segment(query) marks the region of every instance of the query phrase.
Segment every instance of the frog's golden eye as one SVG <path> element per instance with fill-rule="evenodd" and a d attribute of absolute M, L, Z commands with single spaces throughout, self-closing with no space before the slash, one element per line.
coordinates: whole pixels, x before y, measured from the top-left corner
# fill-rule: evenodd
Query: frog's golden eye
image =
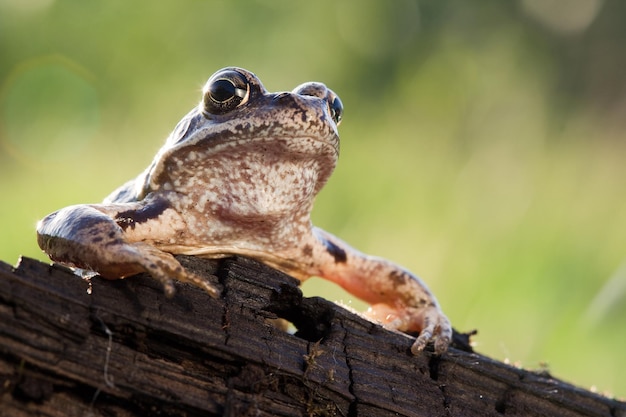
<path fill-rule="evenodd" d="M 208 81 L 203 89 L 203 109 L 205 114 L 220 115 L 228 112 L 245 103 L 249 96 L 249 84 L 242 74 L 233 70 L 225 70 L 214 74 Z"/>

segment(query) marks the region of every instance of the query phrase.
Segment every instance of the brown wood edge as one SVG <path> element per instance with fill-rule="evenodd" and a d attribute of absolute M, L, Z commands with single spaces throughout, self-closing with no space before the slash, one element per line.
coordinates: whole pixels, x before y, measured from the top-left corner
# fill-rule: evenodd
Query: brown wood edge
<path fill-rule="evenodd" d="M 564 383 L 545 372 L 524 371 L 470 351 L 468 335 L 455 334 L 455 345 L 440 358 L 427 351 L 417 357 L 410 354 L 411 337 L 388 331 L 331 302 L 315 297 L 303 298 L 296 280 L 248 258 L 235 258 L 213 261 L 190 257 L 179 257 L 184 266 L 207 277 L 222 289 L 222 297 L 213 299 L 198 289 L 178 283 L 175 296 L 167 299 L 155 281 L 144 275 L 111 282 L 96 277 L 87 283 L 65 268 L 22 258 L 16 268 L 0 262 L 0 416 L 141 416 L 146 415 L 199 416 L 599 416 L 626 417 L 626 404 Z M 279 317 L 293 323 L 298 331 L 291 335 L 268 322 Z"/>

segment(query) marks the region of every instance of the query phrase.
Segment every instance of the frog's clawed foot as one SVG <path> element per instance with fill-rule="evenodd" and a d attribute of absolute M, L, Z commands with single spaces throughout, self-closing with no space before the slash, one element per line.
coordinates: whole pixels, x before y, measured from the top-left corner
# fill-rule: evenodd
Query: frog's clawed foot
<path fill-rule="evenodd" d="M 434 348 L 435 354 L 441 355 L 446 351 L 452 340 L 452 328 L 450 323 L 446 316 L 436 307 L 429 307 L 424 313 L 424 325 L 419 335 L 411 347 L 411 352 L 415 355 L 424 350 L 428 342 L 434 340 Z"/>
<path fill-rule="evenodd" d="M 400 307 L 394 308 L 384 304 L 378 304 L 370 307 L 366 314 L 366 316 L 380 323 L 384 326 L 391 329 L 408 332 L 419 331 L 419 335 L 411 347 L 411 352 L 416 355 L 423 351 L 429 342 L 434 342 L 434 353 L 440 355 L 446 351 L 452 340 L 452 328 L 449 320 L 437 305 L 430 305 L 418 308 L 414 307 Z"/>
<path fill-rule="evenodd" d="M 160 282 L 163 286 L 166 296 L 171 297 L 174 293 L 174 279 L 183 282 L 199 287 L 211 296 L 215 298 L 219 296 L 219 290 L 204 278 L 187 270 L 170 254 L 147 245 L 142 247 L 142 250 L 144 258 L 141 263 L 146 270 L 152 277 Z"/>
<path fill-rule="evenodd" d="M 187 270 L 169 253 L 164 252 L 154 247 L 144 243 L 123 243 L 122 246 L 116 253 L 118 257 L 123 259 L 122 266 L 122 270 L 126 269 L 135 273 L 142 270 L 146 272 L 162 284 L 166 296 L 171 297 L 175 291 L 174 280 L 191 284 L 202 289 L 210 295 L 215 298 L 219 296 L 219 290 L 206 279 L 201 276 Z M 116 274 L 112 274 L 112 279 L 116 278 Z"/>

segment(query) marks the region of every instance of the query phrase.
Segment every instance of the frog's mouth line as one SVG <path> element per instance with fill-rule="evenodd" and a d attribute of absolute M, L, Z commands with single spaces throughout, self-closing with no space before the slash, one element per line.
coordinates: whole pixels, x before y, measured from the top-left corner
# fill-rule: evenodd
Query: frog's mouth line
<path fill-rule="evenodd" d="M 217 154 L 222 152 L 234 150 L 241 151 L 248 151 L 255 148 L 263 152 L 271 151 L 275 148 L 280 148 L 275 154 L 294 155 L 301 155 L 309 157 L 318 155 L 321 156 L 331 154 L 335 156 L 339 156 L 339 141 L 338 136 L 334 143 L 330 141 L 307 135 L 301 135 L 298 136 L 239 137 L 223 140 L 217 139 L 210 142 L 211 148 L 206 148 L 202 151 L 211 154 Z M 315 147 L 307 146 L 306 142 L 318 144 Z"/>

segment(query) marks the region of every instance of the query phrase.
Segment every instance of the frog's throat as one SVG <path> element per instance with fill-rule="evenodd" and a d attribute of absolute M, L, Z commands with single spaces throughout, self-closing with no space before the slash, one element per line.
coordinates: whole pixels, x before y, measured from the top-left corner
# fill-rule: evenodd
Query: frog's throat
<path fill-rule="evenodd" d="M 219 259 L 239 255 L 255 259 L 267 265 L 291 276 L 301 281 L 304 281 L 314 275 L 315 271 L 308 271 L 301 263 L 294 259 L 277 256 L 266 251 L 230 246 L 220 246 L 218 247 L 196 248 L 184 248 L 178 247 L 174 248 L 160 247 L 160 249 L 174 254 L 189 255 L 210 259 Z"/>

